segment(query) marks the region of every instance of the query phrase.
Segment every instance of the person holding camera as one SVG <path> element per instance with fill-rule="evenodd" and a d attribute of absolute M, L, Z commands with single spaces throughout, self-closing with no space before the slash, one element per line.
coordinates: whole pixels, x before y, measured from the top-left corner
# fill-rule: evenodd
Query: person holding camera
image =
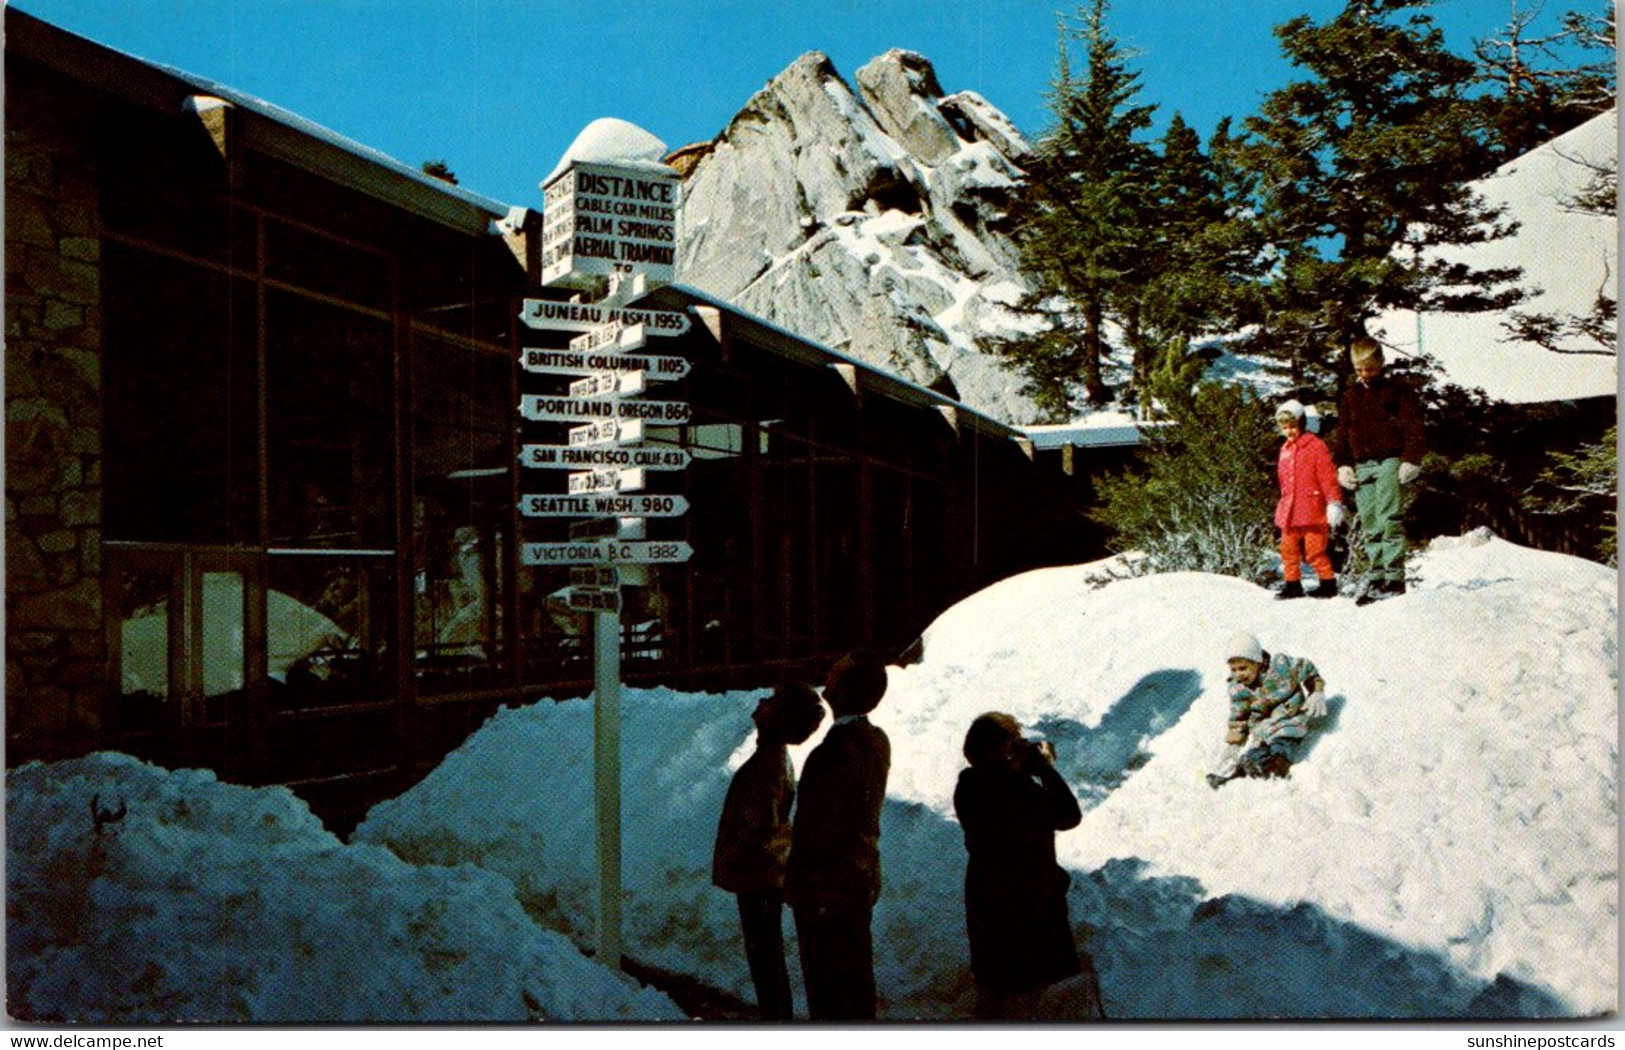
<path fill-rule="evenodd" d="M 970 767 L 961 772 L 954 794 L 955 811 L 964 833 L 968 857 L 965 880 L 965 898 L 972 971 L 976 982 L 976 1016 L 981 1019 L 1072 1020 L 1101 1017 L 1099 990 L 1091 961 L 1076 950 L 1066 905 L 1070 876 L 1056 863 L 1054 834 L 1078 826 L 1082 812 L 1071 788 L 1053 767 L 1054 751 L 1049 743 L 1026 740 L 1012 715 L 991 711 L 973 720 L 962 747 Z"/>

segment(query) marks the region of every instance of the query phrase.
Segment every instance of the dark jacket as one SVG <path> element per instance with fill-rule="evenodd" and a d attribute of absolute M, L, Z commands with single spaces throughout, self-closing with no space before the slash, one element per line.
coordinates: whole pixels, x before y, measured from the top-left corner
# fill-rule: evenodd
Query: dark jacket
<path fill-rule="evenodd" d="M 880 817 L 890 765 L 890 743 L 885 733 L 862 717 L 833 726 L 804 763 L 786 878 L 786 897 L 795 907 L 840 906 L 873 906 L 879 895 L 881 880 L 879 851 Z"/>
<path fill-rule="evenodd" d="M 1073 940 L 1066 899 L 1070 878 L 1055 862 L 1054 832 L 1077 826 L 1082 819 L 1078 801 L 1068 785 L 1047 762 L 1034 761 L 1032 775 L 1000 766 L 975 766 L 962 771 L 954 795 L 955 810 L 964 833 L 968 855 L 965 882 L 966 909 L 972 969 L 978 981 L 1000 992 L 1032 990 L 1080 973 L 1080 962 Z"/>
<path fill-rule="evenodd" d="M 1338 423 L 1332 436 L 1331 451 L 1336 466 L 1351 466 L 1359 462 L 1397 457 L 1405 462 L 1419 465 L 1426 449 L 1424 428 L 1418 396 L 1404 380 L 1380 373 L 1368 385 L 1352 379 L 1340 397 Z"/>
<path fill-rule="evenodd" d="M 713 861 L 713 884 L 732 893 L 757 893 L 782 889 L 791 837 L 790 817 L 795 793 L 794 773 L 784 744 L 760 746 L 737 770 L 725 797 L 715 843 Z"/>

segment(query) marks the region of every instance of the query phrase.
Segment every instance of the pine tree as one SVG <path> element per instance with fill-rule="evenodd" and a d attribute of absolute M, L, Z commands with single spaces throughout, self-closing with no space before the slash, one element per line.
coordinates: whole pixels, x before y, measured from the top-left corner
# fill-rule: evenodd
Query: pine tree
<path fill-rule="evenodd" d="M 1518 0 L 1512 0 L 1508 23 L 1494 34 L 1474 42 L 1474 55 L 1480 67 L 1479 77 L 1492 91 L 1480 101 L 1495 136 L 1495 163 L 1511 160 L 1614 106 L 1615 102 L 1615 14 L 1612 4 L 1603 4 L 1600 15 L 1566 12 L 1555 31 L 1539 36 L 1531 31 L 1541 7 L 1520 8 Z M 1578 58 L 1595 54 L 1589 61 Z"/>
<path fill-rule="evenodd" d="M 1163 135 L 1151 183 L 1146 264 L 1140 268 L 1141 283 L 1120 295 L 1126 338 L 1135 355 L 1135 385 L 1143 400 L 1152 374 L 1169 348 L 1184 346 L 1205 331 L 1238 326 L 1250 281 L 1262 276 L 1262 244 L 1259 227 L 1247 207 L 1246 178 L 1231 165 L 1229 119 L 1221 121 L 1204 154 L 1197 134 L 1176 112 Z"/>
<path fill-rule="evenodd" d="M 1095 0 L 1058 26 L 1059 58 L 1048 101 L 1056 124 L 1041 137 L 1028 163 L 1026 188 L 1011 213 L 1023 269 L 1031 287 L 1021 306 L 1045 320 L 1043 331 L 993 347 L 1028 374 L 1030 391 L 1052 418 L 1066 415 L 1070 407 L 1070 385 L 1080 383 L 1088 402 L 1101 405 L 1110 397 L 1101 366 L 1108 350 L 1103 327 L 1117 291 L 1135 279 L 1136 267 L 1143 266 L 1144 202 L 1153 153 L 1137 136 L 1149 126 L 1154 106 L 1135 104 L 1140 79 L 1105 26 L 1106 0 Z M 1072 75 L 1071 42 L 1081 42 L 1087 65 L 1081 81 Z"/>
<path fill-rule="evenodd" d="M 1259 180 L 1259 204 L 1276 255 L 1255 348 L 1288 361 L 1295 384 L 1348 372 L 1342 351 L 1370 317 L 1386 308 L 1484 310 L 1505 307 L 1519 300 L 1516 268 L 1475 270 L 1420 258 L 1429 246 L 1479 243 L 1512 232 L 1465 184 L 1483 172 L 1491 156 L 1479 112 L 1467 94 L 1476 77 L 1475 65 L 1445 49 L 1441 33 L 1424 12 L 1429 0 L 1348 0 L 1342 12 L 1322 25 L 1300 16 L 1275 29 L 1285 55 L 1309 75 L 1268 95 L 1260 116 L 1248 118 L 1243 162 Z"/>

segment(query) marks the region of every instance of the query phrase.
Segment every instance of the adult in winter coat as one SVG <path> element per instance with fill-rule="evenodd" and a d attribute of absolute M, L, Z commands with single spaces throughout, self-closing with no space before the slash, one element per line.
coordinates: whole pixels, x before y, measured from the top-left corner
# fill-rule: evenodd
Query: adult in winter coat
<path fill-rule="evenodd" d="M 1420 463 L 1425 451 L 1425 436 L 1418 396 L 1404 381 L 1382 374 L 1384 355 L 1378 342 L 1363 334 L 1353 341 L 1349 351 L 1355 374 L 1340 398 L 1339 419 L 1330 449 L 1341 487 L 1354 491 L 1359 514 L 1363 548 L 1371 567 L 1371 582 L 1358 604 L 1405 592 L 1405 539 L 1402 526 L 1400 486 L 1410 484 L 1420 473 Z"/>
<path fill-rule="evenodd" d="M 1311 595 L 1318 598 L 1336 597 L 1338 587 L 1328 549 L 1330 529 L 1342 523 L 1344 511 L 1332 458 L 1322 440 L 1305 429 L 1305 410 L 1301 403 L 1290 399 L 1277 409 L 1275 419 L 1284 439 L 1278 455 L 1278 476 L 1281 495 L 1275 511 L 1275 523 L 1280 532 L 1280 551 L 1284 584 L 1277 597 L 1286 600 L 1305 596 L 1301 580 L 1301 564 L 1307 559 L 1319 579 Z"/>
<path fill-rule="evenodd" d="M 877 1009 L 871 925 L 881 886 L 879 843 L 881 814 L 890 765 L 889 737 L 866 718 L 884 696 L 888 682 L 885 665 L 870 652 L 850 653 L 835 664 L 826 679 L 823 698 L 835 717 L 831 728 L 804 763 L 786 875 L 786 888 L 797 930 L 809 1015 L 813 1021 L 874 1020 Z"/>
<path fill-rule="evenodd" d="M 973 720 L 963 746 L 970 767 L 960 774 L 953 801 L 969 853 L 965 881 L 965 902 L 972 969 L 977 987 L 977 1016 L 984 1019 L 1076 1019 L 1100 1016 L 1098 986 L 1091 964 L 1075 948 L 1065 899 L 1071 878 L 1056 864 L 1054 834 L 1079 825 L 1082 812 L 1071 789 L 1053 767 L 1053 753 L 1048 744 L 1026 741 L 1011 715 L 991 711 Z M 1067 994 L 1048 994 L 1065 981 Z"/>
<path fill-rule="evenodd" d="M 804 742 L 822 721 L 823 708 L 815 690 L 803 682 L 787 682 L 759 702 L 751 717 L 757 731 L 755 752 L 737 769 L 724 800 L 714 848 L 713 884 L 736 895 L 747 961 L 757 994 L 759 1017 L 765 1021 L 788 1020 L 792 1017 L 791 992 L 783 951 L 782 908 L 786 863 L 791 844 L 791 814 L 796 784 L 787 746 Z"/>
<path fill-rule="evenodd" d="M 1296 748 L 1307 734 L 1309 720 L 1323 718 L 1327 712 L 1323 680 L 1313 662 L 1281 653 L 1267 653 L 1255 636 L 1241 631 L 1230 638 L 1225 651 L 1230 674 L 1228 681 L 1230 708 L 1226 737 L 1226 750 L 1216 771 L 1207 775 L 1208 784 L 1216 789 L 1229 780 L 1239 777 L 1269 778 L 1287 776 L 1296 757 Z"/>

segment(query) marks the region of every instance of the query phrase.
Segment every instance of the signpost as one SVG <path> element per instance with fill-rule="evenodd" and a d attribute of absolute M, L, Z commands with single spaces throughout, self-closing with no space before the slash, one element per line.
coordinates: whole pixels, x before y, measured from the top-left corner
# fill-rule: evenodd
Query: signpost
<path fill-rule="evenodd" d="M 606 466 L 637 467 L 647 470 L 662 471 L 684 470 L 692 460 L 692 455 L 686 449 L 660 446 L 631 448 L 595 446 L 559 446 L 536 444 L 526 444 L 521 447 L 521 462 L 524 467 L 543 469 L 563 469 L 578 470 Z"/>
<path fill-rule="evenodd" d="M 566 349 L 524 348 L 519 362 L 527 373 L 574 378 L 565 394 L 524 394 L 517 409 L 525 421 L 572 424 L 566 444 L 524 444 L 519 457 L 523 467 L 569 471 L 565 494 L 522 494 L 519 509 L 528 518 L 571 518 L 570 541 L 522 543 L 521 565 L 570 567 L 570 587 L 562 594 L 568 607 L 592 614 L 594 625 L 594 806 L 598 832 L 598 958 L 614 969 L 620 966 L 620 702 L 622 586 L 647 583 L 650 564 L 686 562 L 694 553 L 687 542 L 643 539 L 647 518 L 677 518 L 690 509 L 684 496 L 642 492 L 648 471 L 682 471 L 692 459 L 687 449 L 641 445 L 649 426 L 675 427 L 688 423 L 692 411 L 687 401 L 637 400 L 648 384 L 684 378 L 690 362 L 677 355 L 635 354 L 651 339 L 683 335 L 692 325 L 686 312 L 626 307 L 627 290 L 671 281 L 676 257 L 676 224 L 681 185 L 676 172 L 658 161 L 665 147 L 645 131 L 619 121 L 603 119 L 584 129 L 555 173 L 545 184 L 540 276 L 542 285 L 593 288 L 610 278 L 610 295 L 594 303 L 525 298 L 518 317 L 529 329 L 577 333 Z M 630 150 L 636 155 L 620 164 L 609 160 Z"/>
<path fill-rule="evenodd" d="M 675 356 L 659 356 L 608 351 L 558 350 L 526 348 L 520 361 L 525 370 L 541 374 L 586 375 L 609 370 L 643 371 L 648 382 L 681 379 L 689 373 L 691 366 L 686 358 Z"/>

